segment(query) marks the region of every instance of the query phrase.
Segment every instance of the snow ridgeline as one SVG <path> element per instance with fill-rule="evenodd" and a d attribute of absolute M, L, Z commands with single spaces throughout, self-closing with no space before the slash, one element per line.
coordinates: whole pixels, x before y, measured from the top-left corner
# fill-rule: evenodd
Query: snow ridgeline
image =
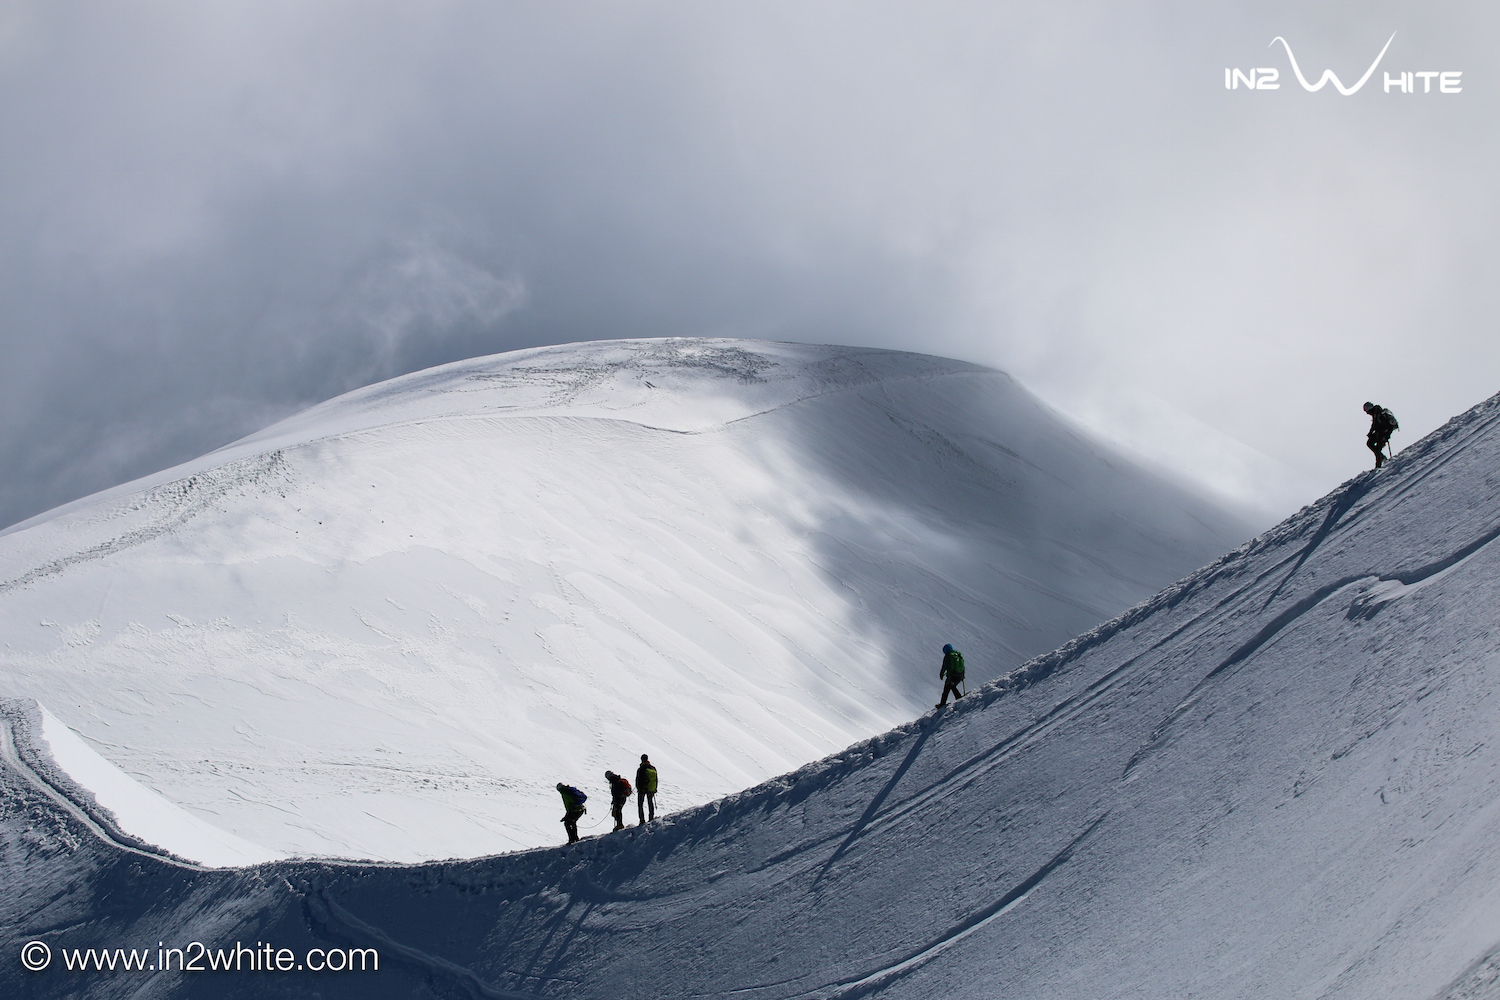
<path fill-rule="evenodd" d="M 888 351 L 714 340 L 585 343 L 475 359 L 392 380 L 329 401 L 193 463 L 48 513 L 0 536 L 0 696 L 33 698 L 145 789 L 269 853 L 408 860 L 482 855 L 559 839 L 557 780 L 600 794 L 606 767 L 629 773 L 643 751 L 663 769 L 662 809 L 681 809 L 747 787 L 919 714 L 934 701 L 938 650 L 947 641 L 966 651 L 972 680 L 986 680 L 1133 604 L 1251 533 L 1224 513 L 1121 460 L 1057 418 L 1004 374 L 961 362 Z"/>
<path fill-rule="evenodd" d="M 8 918 L 2 948 L 33 934 L 59 948 L 161 936 L 268 940 L 296 951 L 339 944 L 379 949 L 379 976 L 218 975 L 212 986 L 233 997 L 316 990 L 325 996 L 914 998 L 1214 996 L 1457 1000 L 1491 995 L 1500 957 L 1500 788 L 1494 722 L 1500 673 L 1493 614 L 1500 601 L 1500 395 L 1162 594 L 962 702 L 738 795 L 618 834 L 491 859 L 380 867 L 281 861 L 250 870 L 190 873 L 142 858 L 128 881 L 97 840 L 66 847 L 68 817 L 26 806 L 26 790 L 7 783 L 6 844 L 26 815 L 32 838 L 8 856 L 23 897 L 39 901 Z M 43 974 L 24 980 L 35 996 L 116 995 L 120 979 Z M 174 972 L 150 979 L 149 996 L 191 997 L 207 980 Z M 63 880 L 72 888 L 64 901 L 27 888 Z M 0 988 L 21 981 L 15 966 L 0 967 Z"/>

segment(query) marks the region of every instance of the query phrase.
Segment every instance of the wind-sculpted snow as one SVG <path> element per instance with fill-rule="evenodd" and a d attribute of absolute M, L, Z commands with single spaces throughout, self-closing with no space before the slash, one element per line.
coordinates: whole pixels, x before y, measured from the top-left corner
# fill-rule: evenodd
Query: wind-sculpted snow
<path fill-rule="evenodd" d="M 1452 1000 L 1492 996 L 1500 967 L 1500 741 L 1496 741 L 1500 577 L 1500 397 L 1493 398 L 1274 529 L 1125 613 L 973 693 L 959 703 L 727 798 L 577 845 L 457 862 L 381 867 L 282 861 L 239 872 L 187 872 L 143 858 L 127 881 L 119 855 L 6 771 L 6 870 L 17 874 L 0 949 L 33 938 L 57 948 L 170 938 L 273 940 L 291 949 L 361 946 L 380 950 L 379 974 L 166 973 L 143 978 L 0 969 L 0 989 L 24 986 L 32 995 L 453 997 L 686 998 L 1266 997 Z"/>
<path fill-rule="evenodd" d="M 665 775 L 661 806 L 676 810 L 746 787 L 918 714 L 933 702 L 940 646 L 951 641 L 968 653 L 971 681 L 986 681 L 1127 607 L 1251 533 L 1215 508 L 1121 461 L 1068 427 L 1003 374 L 961 362 L 886 351 L 706 340 L 600 342 L 517 352 L 416 373 L 329 401 L 194 463 L 45 515 L 0 537 L 0 695 L 33 698 L 143 787 L 271 855 L 316 855 L 403 860 L 480 855 L 559 840 L 557 781 L 583 786 L 595 799 L 585 828 L 605 823 L 603 770 L 630 773 L 647 751 Z"/>

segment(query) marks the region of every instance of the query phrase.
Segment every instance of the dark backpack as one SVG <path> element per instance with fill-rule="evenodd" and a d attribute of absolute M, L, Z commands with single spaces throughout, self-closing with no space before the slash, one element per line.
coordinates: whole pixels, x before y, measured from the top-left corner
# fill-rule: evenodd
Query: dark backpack
<path fill-rule="evenodd" d="M 567 786 L 568 793 L 572 796 L 579 807 L 583 806 L 587 799 L 586 793 L 573 786 Z"/>
<path fill-rule="evenodd" d="M 943 667 L 946 673 L 956 677 L 963 677 L 965 670 L 964 660 L 961 652 L 954 650 L 945 655 Z"/>

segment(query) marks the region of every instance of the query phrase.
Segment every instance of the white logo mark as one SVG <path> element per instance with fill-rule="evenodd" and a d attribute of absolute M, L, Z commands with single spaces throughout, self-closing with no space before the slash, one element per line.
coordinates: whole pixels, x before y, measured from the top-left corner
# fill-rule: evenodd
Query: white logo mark
<path fill-rule="evenodd" d="M 1297 79 L 1305 90 L 1312 92 L 1318 91 L 1326 84 L 1331 81 L 1339 92 L 1345 96 L 1350 96 L 1362 88 L 1379 64 L 1395 37 L 1394 31 L 1390 38 L 1367 70 L 1353 87 L 1345 87 L 1342 82 L 1331 69 L 1325 69 L 1317 84 L 1310 84 L 1302 72 L 1288 43 L 1280 36 L 1275 37 L 1268 47 L 1280 41 L 1286 51 Z"/>
<path fill-rule="evenodd" d="M 1417 93 L 1417 79 L 1422 81 L 1422 93 L 1432 93 L 1434 79 L 1438 80 L 1438 92 L 1442 94 L 1462 93 L 1462 71 L 1401 71 L 1393 78 L 1389 72 L 1384 73 L 1384 91 L 1411 94 Z M 1310 82 L 1303 73 L 1289 44 L 1284 37 L 1278 36 L 1267 46 L 1272 47 L 1279 42 L 1285 50 L 1297 80 L 1306 91 L 1315 93 L 1331 82 L 1343 96 L 1352 96 L 1365 85 L 1379 66 L 1395 37 L 1394 31 L 1367 70 L 1352 86 L 1346 86 L 1333 70 L 1325 69 L 1315 84 Z M 1237 68 L 1224 70 L 1224 88 L 1238 90 L 1242 84 L 1249 90 L 1280 90 L 1279 69 L 1264 67 L 1251 69 L 1248 73 Z"/>

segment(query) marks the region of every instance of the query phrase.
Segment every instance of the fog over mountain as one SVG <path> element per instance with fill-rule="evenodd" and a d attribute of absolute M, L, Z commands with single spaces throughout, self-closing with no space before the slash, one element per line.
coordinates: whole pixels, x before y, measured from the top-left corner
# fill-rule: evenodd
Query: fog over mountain
<path fill-rule="evenodd" d="M 1342 3 L 829 3 L 685 4 L 84 2 L 17 0 L 0 8 L 0 302 L 0 525 L 194 457 L 324 399 L 404 372 L 521 347 L 623 337 L 722 336 L 909 349 L 1000 368 L 1086 424 L 1249 507 L 1268 524 L 1364 466 L 1359 403 L 1372 397 L 1399 413 L 1405 444 L 1493 390 L 1497 202 L 1493 184 L 1497 11 L 1485 4 Z M 1395 32 L 1381 67 L 1355 96 L 1298 87 L 1275 36 L 1288 38 L 1305 70 L 1355 80 Z M 1386 93 L 1385 72 L 1461 70 L 1462 93 Z M 1225 68 L 1277 67 L 1278 91 L 1224 90 Z"/>

